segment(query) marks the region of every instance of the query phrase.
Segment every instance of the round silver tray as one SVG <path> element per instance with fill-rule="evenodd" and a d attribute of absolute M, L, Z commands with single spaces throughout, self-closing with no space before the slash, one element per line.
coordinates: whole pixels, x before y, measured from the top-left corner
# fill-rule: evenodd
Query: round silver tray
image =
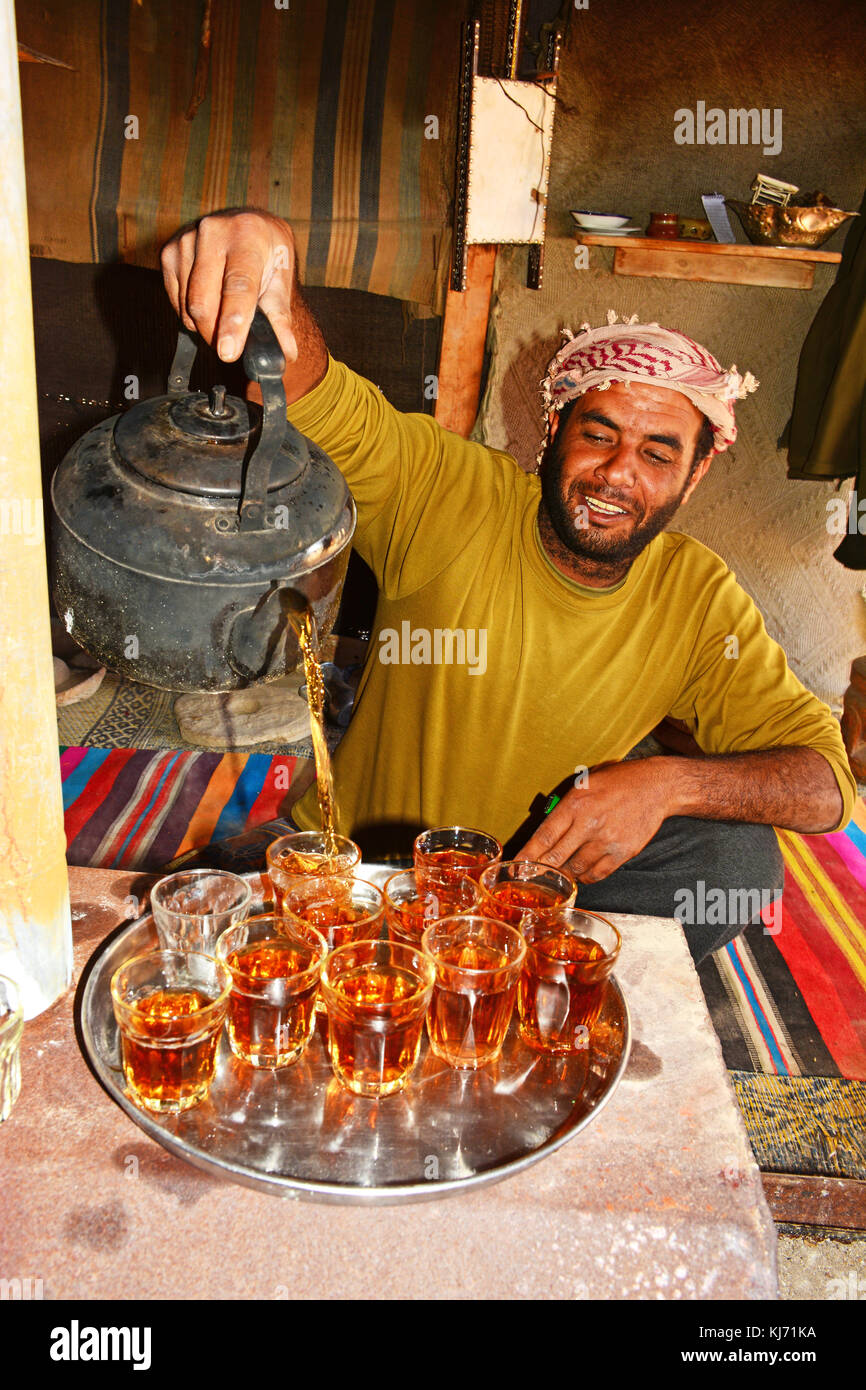
<path fill-rule="evenodd" d="M 333 1077 L 325 1043 L 326 1020 L 322 1017 L 307 1052 L 295 1065 L 275 1072 L 252 1069 L 233 1056 L 224 1031 L 208 1100 L 179 1115 L 160 1115 L 140 1109 L 126 1094 L 109 986 L 113 971 L 130 955 L 159 945 L 149 914 L 109 937 L 92 957 L 80 1004 L 80 1034 L 92 1069 L 110 1095 L 140 1128 L 171 1152 L 204 1170 L 281 1196 L 333 1203 L 384 1204 L 429 1200 L 508 1178 L 574 1139 L 611 1097 L 627 1065 L 631 1042 L 628 1007 L 613 977 L 588 1051 L 563 1058 L 538 1054 L 519 1040 L 515 1014 L 499 1062 L 476 1072 L 456 1071 L 434 1057 L 424 1039 L 418 1064 L 403 1092 L 377 1101 L 351 1095 Z M 254 912 L 270 906 L 260 875 L 248 874 L 254 890 Z M 394 868 L 367 863 L 360 876 L 381 884 Z"/>

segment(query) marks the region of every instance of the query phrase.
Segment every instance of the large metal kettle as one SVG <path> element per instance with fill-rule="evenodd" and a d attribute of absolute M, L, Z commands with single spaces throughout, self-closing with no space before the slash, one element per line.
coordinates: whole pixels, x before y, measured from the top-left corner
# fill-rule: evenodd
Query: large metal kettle
<path fill-rule="evenodd" d="M 181 330 L 166 395 L 144 401 L 94 427 L 67 453 L 52 479 L 52 586 L 57 610 L 71 636 L 107 667 L 147 684 L 175 691 L 223 692 L 279 676 L 298 662 L 298 643 L 284 613 L 302 596 L 313 608 L 320 634 L 328 633 L 335 619 L 356 519 L 355 504 L 340 472 L 324 452 L 288 424 L 282 376 L 286 363 L 270 323 L 257 309 L 242 358 L 247 376 L 260 384 L 264 408 L 226 394 L 225 387 L 215 386 L 207 393 L 189 393 L 190 373 L 197 349 L 196 337 Z"/>

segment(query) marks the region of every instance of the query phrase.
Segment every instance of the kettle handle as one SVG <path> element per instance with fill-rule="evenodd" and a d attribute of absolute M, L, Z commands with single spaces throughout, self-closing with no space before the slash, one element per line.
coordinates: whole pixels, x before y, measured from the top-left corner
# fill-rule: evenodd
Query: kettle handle
<path fill-rule="evenodd" d="M 263 529 L 266 500 L 272 465 L 284 441 L 288 440 L 303 466 L 309 459 L 307 439 L 287 421 L 285 393 L 282 378 L 286 363 L 276 335 L 265 313 L 257 306 L 242 357 L 246 377 L 260 385 L 264 409 L 258 443 L 246 465 L 238 514 L 240 531 Z M 181 328 L 168 382 L 168 395 L 179 396 L 188 392 L 190 375 L 198 345 L 196 336 Z"/>
<path fill-rule="evenodd" d="M 282 378 L 286 366 L 285 359 L 271 324 L 261 308 L 256 307 L 243 355 L 243 365 L 248 378 L 260 384 L 264 409 L 262 424 L 257 446 L 246 467 L 239 510 L 239 527 L 241 531 L 263 529 L 267 492 L 273 462 L 285 439 L 290 440 L 303 465 L 309 461 L 307 440 L 287 422 L 285 393 Z"/>

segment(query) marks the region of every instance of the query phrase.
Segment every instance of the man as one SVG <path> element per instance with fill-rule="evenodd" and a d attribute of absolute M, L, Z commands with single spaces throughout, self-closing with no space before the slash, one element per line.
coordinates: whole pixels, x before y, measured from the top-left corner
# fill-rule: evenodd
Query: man
<path fill-rule="evenodd" d="M 355 547 L 372 568 L 380 588 L 373 638 L 353 718 L 334 760 L 341 829 L 360 840 L 367 856 L 387 844 L 407 852 L 414 832 L 429 825 L 464 824 L 487 830 L 521 854 L 563 866 L 579 880 L 581 905 L 668 915 L 710 888 L 755 894 L 745 918 L 716 913 L 702 922 L 680 912 L 696 960 L 734 936 L 779 891 L 783 872 L 772 825 L 813 834 L 845 823 L 857 793 L 831 713 L 796 680 L 753 604 L 720 559 L 696 541 L 663 530 L 736 434 L 732 398 L 753 386 L 682 335 L 634 323 L 583 331 L 554 357 L 545 385 L 550 439 L 539 478 L 523 473 L 510 457 L 444 431 L 428 416 L 396 413 L 376 388 L 333 361 L 297 286 L 292 230 L 269 213 L 242 212 L 214 215 L 176 237 L 162 253 L 166 288 L 177 311 L 230 361 L 240 356 L 257 301 L 269 316 L 287 357 L 285 384 L 291 421 L 328 452 L 345 474 L 359 507 Z M 701 754 L 625 760 L 631 749 L 667 715 L 686 724 Z M 555 787 L 564 792 L 549 816 L 530 833 L 532 809 Z M 292 814 L 304 829 L 318 822 L 313 790 L 297 802 Z"/>

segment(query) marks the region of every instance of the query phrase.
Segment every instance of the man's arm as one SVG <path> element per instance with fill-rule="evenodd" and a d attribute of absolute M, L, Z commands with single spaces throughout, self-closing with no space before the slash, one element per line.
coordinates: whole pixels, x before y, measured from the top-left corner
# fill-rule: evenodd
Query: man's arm
<path fill-rule="evenodd" d="M 583 785 L 570 789 L 523 848 L 521 856 L 566 867 L 583 883 L 604 879 L 643 849 L 670 815 L 774 825 L 804 833 L 823 833 L 836 827 L 844 813 L 843 799 L 830 763 L 820 752 L 803 746 L 696 758 L 660 756 L 592 768 Z"/>
<path fill-rule="evenodd" d="M 396 411 L 377 387 L 329 358 L 322 334 L 303 298 L 298 281 L 294 237 L 287 222 L 256 210 L 231 210 L 204 217 L 196 226 L 181 230 L 162 251 L 162 268 L 168 296 L 186 325 L 213 343 L 224 360 L 235 360 L 242 352 L 257 302 L 271 321 L 287 360 L 284 382 L 291 423 L 323 449 L 343 473 L 356 501 L 358 519 L 352 545 L 370 566 L 385 597 L 397 597 L 431 582 L 466 544 L 491 507 L 506 501 L 519 472 L 512 460 L 493 461 L 491 450 L 443 430 L 429 415 Z M 248 395 L 260 400 L 256 384 L 249 384 Z"/>
<path fill-rule="evenodd" d="M 198 332 L 208 343 L 215 342 L 221 359 L 234 362 L 243 351 L 257 303 L 268 316 L 288 362 L 283 379 L 288 405 L 298 401 L 324 379 L 329 358 L 323 336 L 300 291 L 294 237 L 290 225 L 269 213 L 256 210 L 229 210 L 203 217 L 197 225 L 181 230 L 163 248 L 161 259 L 165 288 L 176 311 L 188 329 Z"/>

